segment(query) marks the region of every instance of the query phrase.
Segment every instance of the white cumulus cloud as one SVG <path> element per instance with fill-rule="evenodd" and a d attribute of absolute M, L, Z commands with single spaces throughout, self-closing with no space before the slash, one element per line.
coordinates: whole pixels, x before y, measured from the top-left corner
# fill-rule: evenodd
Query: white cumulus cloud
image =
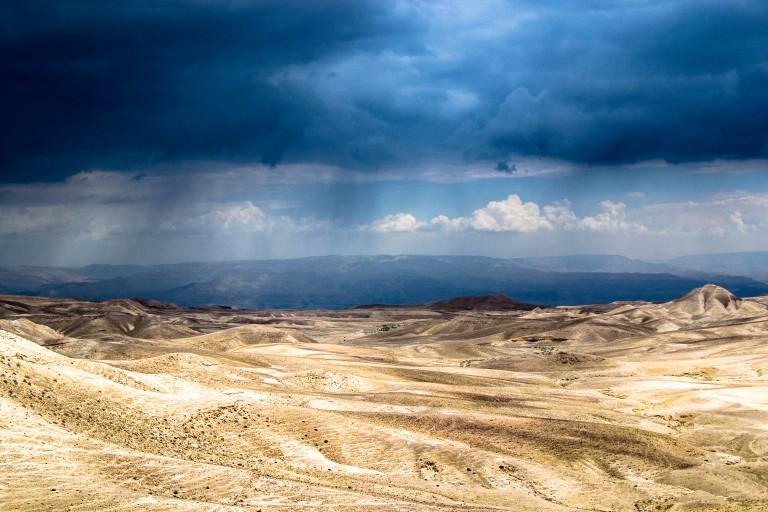
<path fill-rule="evenodd" d="M 370 225 L 370 229 L 375 232 L 382 233 L 413 232 L 426 227 L 426 223 L 418 221 L 415 216 L 409 213 L 399 213 L 388 215 L 374 222 Z"/>
<path fill-rule="evenodd" d="M 569 201 L 565 200 L 549 205 L 545 205 L 542 209 L 544 215 L 551 224 L 561 229 L 568 230 L 572 229 L 578 224 L 579 220 L 578 216 L 573 212 Z"/>
<path fill-rule="evenodd" d="M 577 225 L 578 229 L 599 232 L 636 232 L 640 233 L 649 231 L 646 227 L 641 224 L 626 221 L 626 206 L 624 203 L 605 200 L 600 203 L 602 211 L 595 215 L 582 218 Z"/>
<path fill-rule="evenodd" d="M 730 214 L 729 219 L 731 223 L 735 226 L 738 232 L 743 233 L 747 233 L 748 227 L 744 220 L 741 211 L 735 211 Z"/>
<path fill-rule="evenodd" d="M 256 232 L 269 231 L 273 226 L 273 222 L 261 208 L 249 201 L 244 203 L 232 205 L 210 211 L 200 216 L 199 220 L 204 224 L 211 227 L 226 230 Z"/>
<path fill-rule="evenodd" d="M 553 230 L 553 224 L 543 215 L 539 206 L 532 202 L 523 202 L 517 194 L 511 194 L 506 199 L 499 201 L 491 201 L 483 208 L 474 211 L 472 215 L 468 220 L 468 225 L 473 229 L 479 231 L 506 232 L 517 232 L 528 233 L 543 230 Z"/>
<path fill-rule="evenodd" d="M 448 232 L 455 232 L 467 229 L 469 225 L 469 221 L 466 217 L 450 218 L 445 215 L 440 215 L 435 217 L 430 221 L 430 225 Z"/>
<path fill-rule="evenodd" d="M 570 203 L 566 200 L 542 206 L 534 202 L 525 202 L 516 194 L 510 194 L 507 198 L 497 201 L 490 201 L 484 207 L 474 210 L 470 216 L 452 218 L 445 215 L 437 215 L 428 222 L 419 221 L 415 216 L 409 213 L 399 213 L 387 216 L 374 222 L 368 228 L 379 233 L 398 232 L 411 232 L 419 230 L 436 229 L 451 233 L 463 231 L 531 233 L 546 231 L 584 231 L 614 233 L 623 232 L 645 233 L 649 230 L 642 224 L 627 220 L 626 204 L 607 200 L 600 203 L 601 209 L 597 214 L 580 218 L 572 209 Z"/>
<path fill-rule="evenodd" d="M 327 223 L 321 223 L 312 218 L 293 219 L 287 216 L 272 216 L 250 201 L 235 203 L 213 204 L 202 212 L 178 212 L 172 215 L 159 227 L 161 231 L 195 232 L 229 234 L 247 234 L 300 231 L 309 231 L 324 228 Z"/>

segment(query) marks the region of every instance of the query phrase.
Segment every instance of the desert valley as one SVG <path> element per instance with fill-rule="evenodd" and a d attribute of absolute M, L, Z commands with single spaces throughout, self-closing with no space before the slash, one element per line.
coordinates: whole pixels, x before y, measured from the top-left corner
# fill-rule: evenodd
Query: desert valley
<path fill-rule="evenodd" d="M 312 510 L 709 511 L 768 510 L 768 297 L 740 299 L 721 287 L 706 285 L 668 303 L 632 302 L 550 308 L 516 302 L 504 296 L 455 299 L 411 307 L 378 305 L 338 310 L 244 310 L 221 307 L 186 308 L 153 301 L 121 300 L 97 302 L 5 295 L 0 301 L 0 498 L 3 510 L 174 510 L 267 511 Z"/>

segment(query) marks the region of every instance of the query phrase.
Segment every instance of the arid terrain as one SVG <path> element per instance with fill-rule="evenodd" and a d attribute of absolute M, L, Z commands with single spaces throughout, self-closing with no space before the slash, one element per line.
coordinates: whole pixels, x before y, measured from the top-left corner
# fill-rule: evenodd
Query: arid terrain
<path fill-rule="evenodd" d="M 94 302 L 14 296 L 0 297 L 0 507 L 3 511 L 208 510 L 226 511 L 357 510 L 662 511 L 768 511 L 768 298 L 738 299 L 723 288 L 709 285 L 667 303 L 632 302 L 578 307 L 538 308 L 500 298 L 447 301 L 421 307 L 372 306 L 336 311 L 254 311 L 223 308 L 186 308 L 135 299 Z"/>

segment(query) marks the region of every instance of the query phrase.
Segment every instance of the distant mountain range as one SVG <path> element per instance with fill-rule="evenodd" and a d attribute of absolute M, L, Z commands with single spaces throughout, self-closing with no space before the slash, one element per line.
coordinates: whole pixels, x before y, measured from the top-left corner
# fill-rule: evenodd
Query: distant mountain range
<path fill-rule="evenodd" d="M 695 273 L 700 274 L 707 271 L 692 272 L 684 267 L 663 263 L 652 263 L 617 255 L 568 255 L 566 256 L 526 258 L 517 258 L 510 260 L 521 265 L 542 271 L 559 272 L 595 272 L 618 273 L 635 273 L 685 275 Z"/>
<path fill-rule="evenodd" d="M 611 255 L 582 255 L 560 257 L 506 259 L 471 256 L 329 256 L 282 260 L 263 260 L 138 266 L 93 265 L 79 268 L 21 267 L 0 267 L 0 293 L 55 296 L 95 300 L 131 297 L 159 300 L 188 306 L 223 305 L 247 308 L 338 308 L 366 304 L 414 304 L 436 302 L 450 297 L 504 294 L 527 303 L 549 305 L 604 303 L 619 300 L 669 300 L 706 283 L 716 283 L 741 296 L 768 294 L 768 284 L 752 277 L 738 275 L 737 269 L 726 262 L 739 261 L 739 257 L 712 256 L 713 272 L 707 272 L 706 257 L 679 258 L 668 263 L 652 263 Z M 751 256 L 749 270 L 765 273 L 758 256 Z M 768 262 L 768 253 L 761 253 L 764 261 Z"/>
<path fill-rule="evenodd" d="M 669 261 L 670 264 L 695 271 L 744 276 L 759 280 L 768 282 L 768 252 L 740 252 L 738 253 L 730 253 L 695 255 L 675 258 Z"/>
<path fill-rule="evenodd" d="M 539 270 L 563 272 L 601 272 L 624 273 L 667 273 L 684 276 L 694 276 L 704 274 L 712 274 L 742 276 L 768 282 L 768 252 L 738 252 L 734 253 L 701 254 L 674 258 L 661 263 L 652 263 L 615 255 L 575 255 L 556 257 L 522 258 L 512 260 Z"/>

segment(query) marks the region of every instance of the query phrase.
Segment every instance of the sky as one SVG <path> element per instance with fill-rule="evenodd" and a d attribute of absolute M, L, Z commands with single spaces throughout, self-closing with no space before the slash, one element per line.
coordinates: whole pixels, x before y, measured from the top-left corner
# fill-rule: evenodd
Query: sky
<path fill-rule="evenodd" d="M 131 2 L 10 0 L 0 6 L 0 264 L 73 266 L 94 263 L 141 263 L 298 257 L 327 254 L 471 254 L 503 257 L 606 253 L 655 260 L 696 253 L 768 249 L 768 2 L 755 0 L 363 1 L 136 0 Z"/>

